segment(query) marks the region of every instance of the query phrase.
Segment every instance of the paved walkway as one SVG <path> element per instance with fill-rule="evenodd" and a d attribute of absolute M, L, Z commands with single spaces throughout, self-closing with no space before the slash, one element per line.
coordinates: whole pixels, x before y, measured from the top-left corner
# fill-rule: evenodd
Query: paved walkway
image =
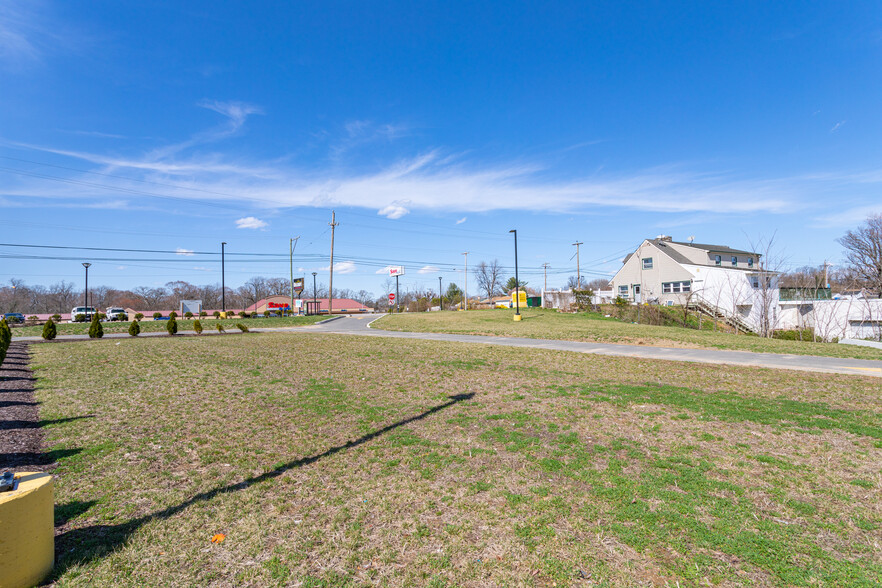
<path fill-rule="evenodd" d="M 382 317 L 368 316 L 347 317 L 336 321 L 300 329 L 315 332 L 382 337 L 475 343 L 517 347 L 522 347 L 586 353 L 601 355 L 746 366 L 816 372 L 882 377 L 882 361 L 799 355 L 761 353 L 737 351 L 671 348 L 524 338 L 388 331 L 370 328 L 370 323 Z"/>
<path fill-rule="evenodd" d="M 673 348 L 522 338 L 431 333 L 387 331 L 371 328 L 370 323 L 385 316 L 369 315 L 338 316 L 313 325 L 299 327 L 251 328 L 251 332 L 323 333 L 379 337 L 473 343 L 587 353 L 599 355 L 746 366 L 814 372 L 870 376 L 882 378 L 882 361 L 800 355 L 794 355 L 718 350 Z M 58 335 L 57 340 L 75 340 L 88 339 L 87 335 Z M 41 337 L 14 337 L 12 341 L 41 341 Z M 153 333 L 141 333 L 141 337 L 168 337 L 165 332 Z M 129 338 L 128 334 L 105 334 L 104 339 Z M 219 336 L 218 332 L 206 330 L 202 336 Z M 196 335 L 191 331 L 181 331 L 178 335 Z M 229 330 L 226 335 L 237 334 L 237 331 Z"/>

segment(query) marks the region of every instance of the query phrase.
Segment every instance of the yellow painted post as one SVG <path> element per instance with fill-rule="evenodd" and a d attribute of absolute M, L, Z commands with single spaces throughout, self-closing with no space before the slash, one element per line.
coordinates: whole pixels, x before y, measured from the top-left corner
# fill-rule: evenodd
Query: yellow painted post
<path fill-rule="evenodd" d="M 41 583 L 49 574 L 54 564 L 54 485 L 52 477 L 47 473 L 15 473 L 16 486 L 12 491 L 0 492 L 0 588 L 27 588 Z"/>

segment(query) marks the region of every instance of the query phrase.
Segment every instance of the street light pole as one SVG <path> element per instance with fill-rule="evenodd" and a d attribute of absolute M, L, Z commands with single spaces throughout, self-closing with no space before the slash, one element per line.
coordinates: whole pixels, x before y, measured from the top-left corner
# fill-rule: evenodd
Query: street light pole
<path fill-rule="evenodd" d="M 516 313 L 514 319 L 516 321 L 522 320 L 519 311 L 520 285 L 518 273 L 517 241 L 517 231 L 513 229 L 508 232 L 515 234 L 514 235 L 515 258 L 516 286 L 515 292 L 516 308 Z"/>
<path fill-rule="evenodd" d="M 91 319 L 91 315 L 88 311 L 88 270 L 92 263 L 86 262 L 81 263 L 85 269 L 85 278 L 84 301 L 84 305 L 86 313 L 88 318 Z"/>
<path fill-rule="evenodd" d="M 225 313 L 225 248 L 226 242 L 222 242 L 222 312 Z"/>
<path fill-rule="evenodd" d="M 316 309 L 317 299 L 316 278 L 317 272 L 312 272 L 312 274 L 314 281 L 314 289 L 313 304 L 314 302 L 313 308 L 315 313 L 319 315 L 317 307 Z"/>
<path fill-rule="evenodd" d="M 442 278 L 443 277 L 439 276 L 439 310 L 443 310 L 443 299 L 442 282 Z"/>

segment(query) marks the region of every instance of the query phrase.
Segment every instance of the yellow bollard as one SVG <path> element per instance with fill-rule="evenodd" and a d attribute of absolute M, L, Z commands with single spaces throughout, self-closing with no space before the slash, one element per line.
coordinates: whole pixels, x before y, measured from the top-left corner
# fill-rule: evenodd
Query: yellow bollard
<path fill-rule="evenodd" d="M 0 492 L 0 588 L 27 588 L 41 583 L 49 574 L 54 564 L 54 498 L 53 479 L 48 473 L 15 473 L 16 486 L 12 491 Z"/>
<path fill-rule="evenodd" d="M 516 314 L 513 316 L 513 320 L 516 321 L 521 321 L 522 319 L 522 315 L 518 314 Z"/>

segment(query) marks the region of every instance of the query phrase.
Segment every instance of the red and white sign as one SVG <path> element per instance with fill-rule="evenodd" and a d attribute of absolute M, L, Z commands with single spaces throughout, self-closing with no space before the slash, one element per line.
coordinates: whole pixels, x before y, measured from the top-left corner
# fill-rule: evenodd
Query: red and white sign
<path fill-rule="evenodd" d="M 405 268 L 402 266 L 389 266 L 388 268 L 390 276 L 401 276 L 405 275 Z"/>
<path fill-rule="evenodd" d="M 388 296 L 390 304 L 393 303 L 394 303 L 395 298 L 395 294 L 394 293 L 390 293 Z"/>

